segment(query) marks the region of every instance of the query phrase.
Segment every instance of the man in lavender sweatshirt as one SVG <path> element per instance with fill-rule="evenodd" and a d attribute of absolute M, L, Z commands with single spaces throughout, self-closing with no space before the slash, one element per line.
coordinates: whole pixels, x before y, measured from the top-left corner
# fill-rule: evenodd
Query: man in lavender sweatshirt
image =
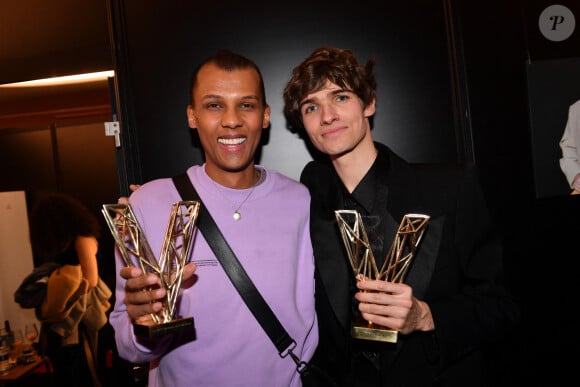
<path fill-rule="evenodd" d="M 317 321 L 314 306 L 314 273 L 313 252 L 309 234 L 310 200 L 308 190 L 301 184 L 277 172 L 253 163 L 262 133 L 270 125 L 270 108 L 267 104 L 262 76 L 255 63 L 235 53 L 221 51 L 202 62 L 194 71 L 190 91 L 191 100 L 186 112 L 189 126 L 197 131 L 205 156 L 204 164 L 190 167 L 187 172 L 201 199 L 252 280 L 282 324 L 296 343 L 295 353 L 303 362 L 310 359 L 318 342 Z M 149 386 L 252 386 L 301 386 L 300 376 L 290 356 L 282 357 L 241 298 L 202 235 L 197 232 L 189 263 L 184 270 L 184 277 L 189 279 L 183 286 L 179 303 L 179 315 L 194 318 L 195 334 L 171 333 L 160 337 L 144 338 L 134 335 L 133 322 L 146 323 L 153 312 L 159 311 L 166 291 L 159 287 L 159 278 L 153 274 L 143 275 L 138 266 L 126 267 L 117 251 L 116 304 L 110 316 L 120 357 L 134 363 L 149 363 Z M 182 200 L 170 177 L 147 182 L 131 194 L 129 202 L 153 252 L 159 255 L 172 203 Z"/>

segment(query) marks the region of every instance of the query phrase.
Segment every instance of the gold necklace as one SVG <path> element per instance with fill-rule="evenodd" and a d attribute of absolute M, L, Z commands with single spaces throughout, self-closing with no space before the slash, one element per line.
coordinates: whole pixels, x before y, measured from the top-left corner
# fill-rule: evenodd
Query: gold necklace
<path fill-rule="evenodd" d="M 242 213 L 241 215 L 240 209 L 245 202 L 246 202 L 253 192 L 257 184 L 254 184 L 251 188 L 249 192 L 239 205 L 236 207 L 227 197 L 221 190 L 219 186 L 214 180 L 210 178 L 210 179 L 216 188 L 222 198 L 229 204 L 233 211 L 234 211 L 232 216 L 234 220 L 235 221 L 239 221 L 242 217 Z M 261 175 L 261 172 L 257 171 L 260 175 Z M 258 181 L 260 180 L 259 178 Z"/>

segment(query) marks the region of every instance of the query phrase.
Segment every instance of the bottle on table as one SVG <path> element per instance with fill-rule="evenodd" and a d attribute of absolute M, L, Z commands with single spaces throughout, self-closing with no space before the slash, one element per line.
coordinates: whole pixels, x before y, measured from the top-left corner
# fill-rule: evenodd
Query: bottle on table
<path fill-rule="evenodd" d="M 10 360 L 9 362 L 10 356 L 10 347 L 4 335 L 0 339 L 0 372 L 7 371 L 10 367 Z M 5 329 L 1 328 L 3 334 L 5 333 Z"/>
<path fill-rule="evenodd" d="M 9 321 L 10 320 L 5 320 L 4 327 L 7 342 L 9 347 L 12 347 L 14 343 L 14 333 L 11 328 Z"/>

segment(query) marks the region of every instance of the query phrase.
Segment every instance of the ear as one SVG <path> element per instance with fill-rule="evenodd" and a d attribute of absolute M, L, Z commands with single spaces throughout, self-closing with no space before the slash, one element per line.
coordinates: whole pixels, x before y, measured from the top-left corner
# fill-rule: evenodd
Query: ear
<path fill-rule="evenodd" d="M 370 117 L 374 115 L 376 111 L 376 98 L 372 98 L 374 99 L 364 108 L 364 116 L 366 117 Z"/>
<path fill-rule="evenodd" d="M 269 105 L 266 105 L 265 109 L 264 110 L 262 128 L 264 129 L 268 128 L 270 125 L 270 119 L 271 109 Z"/>
<path fill-rule="evenodd" d="M 187 108 L 187 112 L 186 112 L 188 120 L 188 124 L 191 129 L 196 129 L 197 127 L 197 122 L 194 109 L 193 108 L 191 105 L 188 105 Z"/>

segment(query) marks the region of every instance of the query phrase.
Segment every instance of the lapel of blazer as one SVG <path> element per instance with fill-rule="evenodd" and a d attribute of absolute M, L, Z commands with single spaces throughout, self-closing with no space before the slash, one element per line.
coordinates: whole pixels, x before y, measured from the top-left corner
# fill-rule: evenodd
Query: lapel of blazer
<path fill-rule="evenodd" d="M 314 187 L 310 187 L 317 202 L 313 201 L 311 209 L 311 236 L 314 243 L 316 264 L 318 273 L 336 317 L 346 331 L 350 331 L 351 298 L 349 290 L 352 274 L 337 224 L 334 210 L 342 207 L 342 202 L 339 183 L 333 173 L 323 174 L 321 173 L 315 176 L 317 180 Z"/>
<path fill-rule="evenodd" d="M 416 255 L 413 259 L 411 266 L 404 282 L 413 287 L 413 293 L 419 300 L 423 298 L 430 282 L 435 265 L 439 249 L 445 216 L 433 216 L 425 206 L 425 201 L 421 199 L 424 191 L 428 188 L 421 185 L 413 167 L 388 150 L 390 163 L 388 178 L 389 195 L 387 205 L 388 211 L 399 222 L 406 213 L 422 213 L 431 216 Z"/>
<path fill-rule="evenodd" d="M 432 276 L 438 253 L 442 234 L 443 224 L 446 217 L 441 216 L 429 219 L 426 231 L 420 244 L 417 252 L 412 261 L 411 266 L 404 282 L 412 287 L 414 296 L 419 299 L 423 299 L 425 295 Z"/>
<path fill-rule="evenodd" d="M 438 217 L 429 219 L 426 232 L 424 234 L 417 251 L 411 262 L 409 270 L 403 281 L 413 288 L 413 295 L 421 300 L 424 297 L 433 272 L 439 248 L 442 231 L 442 227 L 444 220 L 444 215 Z M 387 230 L 394 230 L 388 234 L 393 242 L 399 225 L 391 215 L 387 215 L 386 223 L 388 223 Z"/>

